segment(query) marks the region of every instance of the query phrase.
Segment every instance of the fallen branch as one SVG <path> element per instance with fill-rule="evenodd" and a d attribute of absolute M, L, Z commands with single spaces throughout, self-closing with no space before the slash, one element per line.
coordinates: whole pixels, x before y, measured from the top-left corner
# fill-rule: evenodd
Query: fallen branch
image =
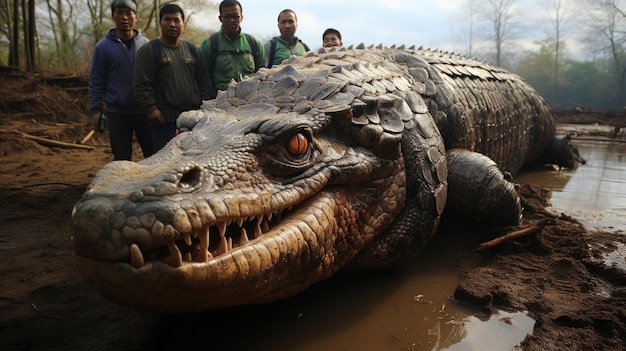
<path fill-rule="evenodd" d="M 45 182 L 43 183 L 39 183 L 29 184 L 21 186 L 14 187 L 14 188 L 19 189 L 33 187 L 44 186 L 59 185 L 72 187 L 76 185 L 74 184 L 63 182 Z"/>
<path fill-rule="evenodd" d="M 80 144 L 85 144 L 93 135 L 95 131 L 95 130 L 92 129 L 81 141 Z"/>
<path fill-rule="evenodd" d="M 36 120 L 32 118 L 31 117 L 31 121 L 36 124 L 43 126 L 52 126 L 50 125 L 44 124 L 39 122 Z M 55 123 L 52 125 L 57 126 L 67 126 L 70 124 L 66 123 Z"/>
<path fill-rule="evenodd" d="M 22 136 L 28 139 L 34 140 L 40 144 L 48 146 L 53 146 L 69 148 L 76 148 L 81 149 L 92 150 L 95 148 L 91 146 L 63 142 L 44 138 L 31 135 L 21 132 L 16 132 L 22 134 Z"/>
<path fill-rule="evenodd" d="M 31 307 L 36 311 L 43 315 L 44 317 L 56 319 L 64 319 L 64 317 L 59 316 L 46 313 L 42 311 L 33 303 L 31 303 Z"/>
<path fill-rule="evenodd" d="M 490 249 L 512 240 L 518 238 L 539 232 L 545 227 L 549 220 L 550 219 L 544 219 L 536 225 L 515 231 L 481 244 L 475 250 L 475 252 L 482 252 L 486 250 Z"/>

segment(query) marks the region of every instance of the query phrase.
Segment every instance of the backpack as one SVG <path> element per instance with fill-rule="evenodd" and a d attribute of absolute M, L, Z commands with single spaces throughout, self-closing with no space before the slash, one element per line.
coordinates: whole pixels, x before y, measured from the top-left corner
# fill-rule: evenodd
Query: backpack
<path fill-rule="evenodd" d="M 270 42 L 270 49 L 269 60 L 267 68 L 271 68 L 273 66 L 273 62 L 275 57 L 276 51 L 277 40 L 276 38 L 272 38 Z M 298 38 L 298 42 L 300 42 L 304 47 L 306 52 L 310 51 L 309 47 L 303 42 L 299 39 Z"/>
<path fill-rule="evenodd" d="M 244 34 L 249 45 L 251 50 L 240 50 L 232 51 L 234 50 L 219 51 L 219 32 L 214 32 L 209 36 L 212 59 L 209 67 L 209 73 L 212 77 L 215 70 L 215 62 L 216 58 L 220 53 L 224 53 L 243 54 L 250 53 L 253 55 L 255 64 L 255 73 L 260 68 L 257 63 L 257 61 L 262 62 L 262 58 L 259 57 L 259 52 L 256 40 L 251 34 L 245 33 Z"/>

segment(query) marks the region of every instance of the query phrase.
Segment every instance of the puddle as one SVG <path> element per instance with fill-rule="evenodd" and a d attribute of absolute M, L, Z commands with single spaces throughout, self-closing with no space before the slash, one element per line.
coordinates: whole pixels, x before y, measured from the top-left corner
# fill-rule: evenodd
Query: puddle
<path fill-rule="evenodd" d="M 603 255 L 603 260 L 606 265 L 618 268 L 622 270 L 626 271 L 626 245 L 619 242 L 615 242 L 614 245 L 616 246 L 615 250 L 614 250 Z"/>
<path fill-rule="evenodd" d="M 511 313 L 500 310 L 497 314 L 493 315 L 486 319 L 481 319 L 475 316 L 470 316 L 463 320 L 466 335 L 457 343 L 447 348 L 440 349 L 443 351 L 491 351 L 514 350 L 524 339 L 528 335 L 532 335 L 535 322 L 532 318 L 528 317 L 527 313 L 521 312 Z"/>
<path fill-rule="evenodd" d="M 587 164 L 576 169 L 570 170 L 553 171 L 541 169 L 522 172 L 513 180 L 517 183 L 535 183 L 553 192 L 550 199 L 553 208 L 578 219 L 589 231 L 598 230 L 626 233 L 626 177 L 626 143 L 588 142 L 575 142 L 581 155 L 587 160 Z"/>

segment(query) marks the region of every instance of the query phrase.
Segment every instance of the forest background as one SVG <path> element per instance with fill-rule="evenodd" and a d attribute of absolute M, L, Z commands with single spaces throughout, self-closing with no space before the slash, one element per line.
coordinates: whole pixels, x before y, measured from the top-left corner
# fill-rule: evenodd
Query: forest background
<path fill-rule="evenodd" d="M 438 47 L 506 68 L 520 75 L 533 85 L 553 108 L 578 108 L 598 110 L 621 109 L 626 105 L 626 0 L 544 0 L 532 3 L 527 0 L 459 0 L 450 25 L 450 40 Z M 0 65 L 14 66 L 29 71 L 84 75 L 88 71 L 93 47 L 113 25 L 108 0 L 0 0 Z M 185 0 L 186 28 L 184 38 L 198 44 L 203 37 L 218 29 L 219 22 L 212 21 L 214 28 L 205 28 L 206 17 L 217 18 L 219 1 Z M 150 38 L 158 37 L 158 8 L 167 1 L 160 0 L 139 1 L 139 29 Z M 394 18 L 381 18 L 377 25 L 383 26 Z M 252 32 L 264 42 L 272 37 Z M 367 1 L 361 6 L 370 6 Z"/>

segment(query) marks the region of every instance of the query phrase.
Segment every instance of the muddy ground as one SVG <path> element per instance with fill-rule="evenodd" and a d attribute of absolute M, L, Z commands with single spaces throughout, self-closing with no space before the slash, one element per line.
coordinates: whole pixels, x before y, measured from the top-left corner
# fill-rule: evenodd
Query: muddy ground
<path fill-rule="evenodd" d="M 71 209 L 97 171 L 112 159 L 106 135 L 96 134 L 82 144 L 85 148 L 51 146 L 28 137 L 33 136 L 79 145 L 89 130 L 85 77 L 50 77 L 26 74 L 5 68 L 0 71 L 0 348 L 6 350 L 136 350 L 170 346 L 177 348 L 203 343 L 210 350 L 212 342 L 200 335 L 199 321 L 222 320 L 202 332 L 208 338 L 220 337 L 233 338 L 242 337 L 251 326 L 234 318 L 225 318 L 249 308 L 266 314 L 272 306 L 254 306 L 188 315 L 167 316 L 133 310 L 110 303 L 91 290 L 76 272 L 73 253 L 69 246 L 69 220 Z M 481 253 L 473 252 L 474 246 L 446 251 L 450 259 L 473 263 L 456 290 L 454 298 L 487 311 L 502 310 L 526 311 L 536 322 L 534 332 L 522 344 L 524 350 L 607 350 L 626 349 L 626 274 L 618 269 L 601 264 L 601 249 L 616 241 L 624 241 L 624 227 L 605 233 L 588 233 L 575 218 L 545 210 L 547 191 L 529 184 L 522 184 L 522 193 L 525 211 L 522 227 L 545 224 L 542 230 Z M 557 120 L 569 123 L 595 123 L 624 126 L 624 115 L 620 112 L 557 111 Z"/>

